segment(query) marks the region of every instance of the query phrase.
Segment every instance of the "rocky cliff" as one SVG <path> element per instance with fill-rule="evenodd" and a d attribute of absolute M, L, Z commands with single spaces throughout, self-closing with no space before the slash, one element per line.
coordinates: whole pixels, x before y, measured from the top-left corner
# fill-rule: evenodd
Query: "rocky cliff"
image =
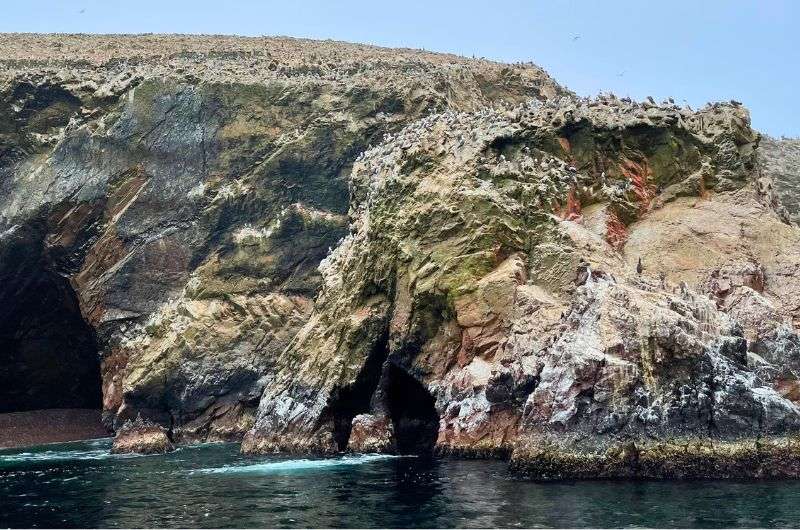
<path fill-rule="evenodd" d="M 0 251 L 0 323 L 2 407 L 8 410 L 62 406 L 87 406 L 101 394 L 96 379 L 98 357 L 102 365 L 102 403 L 108 422 L 117 426 L 140 413 L 171 427 L 177 439 L 240 438 L 251 424 L 255 408 L 276 361 L 310 313 L 322 280 L 317 265 L 347 232 L 348 178 L 354 160 L 366 148 L 422 116 L 448 109 L 463 111 L 565 93 L 544 72 L 533 66 L 509 66 L 413 51 L 315 41 L 210 37 L 113 37 L 5 35 L 0 42 Z"/>
<path fill-rule="evenodd" d="M 792 139 L 788 138 L 776 139 L 763 134 L 760 144 L 760 150 L 763 170 L 772 181 L 774 185 L 782 207 L 781 213 L 788 217 L 796 224 L 800 223 L 800 170 L 800 139 Z"/>
<path fill-rule="evenodd" d="M 110 426 L 139 416 L 164 425 L 175 442 L 244 438 L 244 451 L 382 451 L 510 457 L 514 467 L 534 477 L 797 475 L 800 471 L 800 387 L 796 370 L 800 354 L 800 229 L 790 221 L 797 212 L 795 161 L 763 146 L 740 103 L 714 104 L 697 111 L 667 103 L 576 98 L 533 65 L 507 65 L 416 51 L 289 39 L 206 37 L 3 36 L 0 63 L 0 345 L 0 378 L 8 411 L 100 399 Z"/>

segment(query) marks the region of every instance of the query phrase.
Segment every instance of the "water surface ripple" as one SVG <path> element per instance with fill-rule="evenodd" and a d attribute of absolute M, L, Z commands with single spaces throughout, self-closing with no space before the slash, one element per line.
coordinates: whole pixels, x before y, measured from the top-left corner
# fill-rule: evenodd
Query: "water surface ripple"
<path fill-rule="evenodd" d="M 620 481 L 575 481 L 555 483 L 531 483 L 509 475 L 503 462 L 354 455 L 323 459 L 282 456 L 250 457 L 239 455 L 237 444 L 208 444 L 182 448 L 172 454 L 155 456 L 110 455 L 110 440 L 101 440 L 0 451 L 0 527 L 537 527 L 599 527 L 622 526 L 690 527 L 800 527 L 800 481 L 696 481 L 692 482 Z"/>

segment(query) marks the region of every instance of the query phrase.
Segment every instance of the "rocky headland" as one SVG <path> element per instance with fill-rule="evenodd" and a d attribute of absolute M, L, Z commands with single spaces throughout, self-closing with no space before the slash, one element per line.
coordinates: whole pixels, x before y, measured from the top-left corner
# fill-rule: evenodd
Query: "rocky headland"
<path fill-rule="evenodd" d="M 738 102 L 718 103 L 696 110 L 666 102 L 636 102 L 609 95 L 579 99 L 533 64 L 508 65 L 441 54 L 295 39 L 167 36 L 2 35 L 0 65 L 0 338 L 3 411 L 101 404 L 107 426 L 117 429 L 138 416 L 159 426 L 168 442 L 242 440 L 244 452 L 388 452 L 510 458 L 513 468 L 534 478 L 797 476 L 800 472 L 800 238 L 797 141 L 766 138 L 751 129 L 748 111 Z"/>

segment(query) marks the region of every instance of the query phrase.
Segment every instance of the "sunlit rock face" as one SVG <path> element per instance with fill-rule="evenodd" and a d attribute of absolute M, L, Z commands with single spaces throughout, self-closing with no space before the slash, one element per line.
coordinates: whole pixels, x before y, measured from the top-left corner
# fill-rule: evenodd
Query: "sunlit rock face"
<path fill-rule="evenodd" d="M 607 97 L 577 99 L 533 65 L 506 65 L 427 53 L 316 41 L 190 37 L 12 37 L 0 66 L 0 316 L 0 372 L 11 411 L 38 407 L 49 400 L 101 400 L 109 426 L 140 417 L 164 428 L 162 441 L 239 440 L 246 452 L 384 452 L 504 457 L 518 470 L 536 478 L 643 476 L 795 476 L 800 468 L 800 383 L 800 230 L 793 222 L 798 174 L 791 142 L 779 145 L 751 130 L 748 111 L 734 102 L 697 109 Z"/>
<path fill-rule="evenodd" d="M 538 477 L 715 474 L 697 463 L 673 472 L 661 466 L 681 443 L 697 444 L 699 453 L 716 444 L 730 444 L 713 454 L 741 463 L 756 439 L 791 437 L 800 426 L 791 361 L 797 335 L 800 232 L 778 214 L 779 203 L 758 167 L 757 134 L 750 130 L 747 112 L 737 104 L 715 105 L 696 112 L 671 106 L 640 105 L 609 98 L 587 101 L 565 98 L 503 110 L 437 114 L 409 126 L 357 160 L 351 176 L 350 233 L 321 265 L 324 284 L 308 322 L 278 360 L 275 377 L 266 384 L 255 425 L 244 446 L 251 451 L 282 449 L 332 451 L 343 448 L 338 434 L 349 419 L 361 440 L 365 417 L 392 418 L 386 411 L 400 408 L 420 426 L 431 416 L 422 404 L 432 400 L 440 428 L 430 448 L 444 454 L 511 455 L 516 468 Z M 398 371 L 422 384 L 427 393 L 399 401 L 385 390 Z M 675 444 L 656 452 L 643 450 L 653 440 Z M 724 472 L 743 475 L 741 464 Z M 642 454 L 642 466 L 629 463 Z M 398 422 L 390 421 L 398 441 Z M 622 467 L 614 455 L 625 453 Z"/>
<path fill-rule="evenodd" d="M 0 65 L 0 257 L 0 403 L 9 410 L 62 406 L 101 406 L 108 424 L 115 426 L 140 415 L 167 427 L 175 441 L 238 439 L 252 426 L 264 385 L 273 377 L 277 361 L 310 315 L 323 280 L 317 266 L 347 233 L 350 167 L 361 152 L 418 118 L 447 109 L 466 110 L 566 93 L 535 65 L 511 66 L 427 53 L 304 40 L 188 37 L 103 37 L 19 35 L 5 37 Z"/>
<path fill-rule="evenodd" d="M 764 135 L 760 143 L 761 161 L 761 167 L 763 172 L 769 179 L 780 202 L 778 210 L 796 224 L 800 221 L 800 175 L 797 170 L 800 165 L 800 139 L 783 138 L 777 139 Z"/>

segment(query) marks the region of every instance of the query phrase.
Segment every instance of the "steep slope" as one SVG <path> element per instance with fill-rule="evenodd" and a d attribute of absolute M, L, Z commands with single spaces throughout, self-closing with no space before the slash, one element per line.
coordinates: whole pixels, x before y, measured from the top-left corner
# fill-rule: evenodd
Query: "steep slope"
<path fill-rule="evenodd" d="M 796 370 L 800 300 L 800 230 L 779 218 L 767 178 L 759 174 L 756 152 L 758 137 L 749 127 L 749 115 L 740 105 L 714 105 L 698 111 L 602 98 L 587 101 L 564 98 L 497 111 L 439 114 L 414 123 L 358 160 L 351 176 L 350 234 L 320 266 L 325 283 L 308 322 L 279 358 L 277 376 L 267 383 L 255 427 L 245 440 L 246 451 L 298 450 L 302 451 L 373 450 L 492 455 L 512 454 L 513 466 L 535 477 L 796 475 L 798 448 L 778 445 L 800 428 Z"/>
<path fill-rule="evenodd" d="M 4 410 L 95 405 L 102 399 L 107 424 L 116 427 L 140 415 L 165 427 L 175 442 L 244 438 L 243 451 L 377 451 L 509 457 L 514 468 L 533 477 L 800 476 L 800 229 L 789 221 L 797 209 L 794 143 L 761 138 L 750 127 L 748 112 L 735 101 L 698 110 L 605 97 L 578 100 L 533 65 L 505 65 L 447 55 L 294 39 L 166 36 L 78 36 L 6 35 L 0 37 L 0 395 Z"/>
<path fill-rule="evenodd" d="M 293 39 L 163 36 L 2 35 L 0 41 L 0 312 L 2 405 L 9 410 L 57 406 L 91 406 L 100 400 L 98 361 L 102 377 L 102 402 L 108 424 L 117 425 L 140 414 L 168 426 L 177 440 L 240 438 L 251 425 L 253 412 L 277 358 L 309 315 L 322 280 L 316 266 L 347 232 L 348 174 L 357 155 L 386 134 L 436 110 L 467 110 L 565 93 L 544 72 L 532 65 L 511 66 L 415 51 Z"/>
<path fill-rule="evenodd" d="M 763 172 L 772 180 L 782 205 L 786 208 L 786 214 L 796 223 L 800 223 L 800 139 L 777 139 L 764 135 L 760 143 L 760 148 Z"/>

